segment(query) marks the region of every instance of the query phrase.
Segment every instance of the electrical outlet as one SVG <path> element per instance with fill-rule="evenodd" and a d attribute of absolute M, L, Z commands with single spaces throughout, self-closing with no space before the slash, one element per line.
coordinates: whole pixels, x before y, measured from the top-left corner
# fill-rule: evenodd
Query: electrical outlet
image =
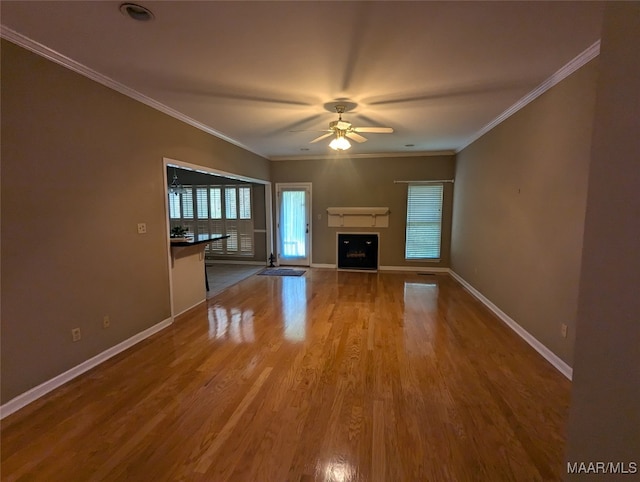
<path fill-rule="evenodd" d="M 566 338 L 567 336 L 568 327 L 566 324 L 562 324 L 561 327 L 561 334 L 563 338 Z"/>
<path fill-rule="evenodd" d="M 138 235 L 139 234 L 146 234 L 147 232 L 147 230 L 146 223 L 138 223 L 137 228 Z"/>
<path fill-rule="evenodd" d="M 80 341 L 81 337 L 81 333 L 80 328 L 73 328 L 71 331 L 72 337 L 72 341 L 75 342 Z"/>
<path fill-rule="evenodd" d="M 106 314 L 103 318 L 103 328 L 109 328 L 110 324 L 110 317 L 107 315 Z"/>

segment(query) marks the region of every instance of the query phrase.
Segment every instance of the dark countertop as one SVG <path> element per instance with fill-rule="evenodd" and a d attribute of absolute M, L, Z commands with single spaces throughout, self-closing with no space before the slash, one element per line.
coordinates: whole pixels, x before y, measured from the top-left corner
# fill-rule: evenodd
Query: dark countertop
<path fill-rule="evenodd" d="M 220 236 L 198 235 L 197 239 L 196 241 L 195 237 L 193 241 L 185 241 L 181 240 L 179 241 L 175 241 L 170 238 L 171 247 L 183 247 L 194 246 L 209 243 L 211 242 L 229 238 L 231 235 Z"/>

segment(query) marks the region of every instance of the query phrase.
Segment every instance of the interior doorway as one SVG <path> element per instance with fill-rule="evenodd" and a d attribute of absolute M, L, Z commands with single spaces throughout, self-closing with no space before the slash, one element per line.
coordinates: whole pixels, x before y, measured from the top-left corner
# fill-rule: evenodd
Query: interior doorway
<path fill-rule="evenodd" d="M 189 204 L 182 195 L 176 196 L 168 191 L 176 168 L 178 177 L 176 183 L 183 187 L 190 184 L 194 207 L 187 216 L 182 213 L 179 224 L 186 225 L 195 236 L 201 234 L 203 223 L 216 226 L 218 214 L 211 214 L 224 208 L 228 229 L 236 229 L 238 236 L 228 238 L 236 244 L 223 246 L 220 242 L 213 243 L 209 250 L 214 257 L 226 247 L 224 254 L 232 254 L 237 259 L 228 259 L 206 260 L 204 269 L 211 287 L 206 293 L 206 299 L 240 281 L 242 276 L 250 276 L 266 266 L 269 255 L 274 249 L 273 237 L 272 198 L 271 182 L 235 174 L 164 157 L 163 162 L 163 171 L 165 179 L 165 198 L 166 230 L 169 266 L 172 266 L 171 244 L 169 238 L 171 227 L 171 216 L 175 216 L 175 207 L 169 202 L 179 200 L 179 206 L 182 212 Z M 239 226 L 249 212 L 254 223 L 251 237 L 245 241 L 246 234 Z M 215 195 L 218 191 L 231 201 L 235 200 L 236 216 L 232 217 L 234 210 L 223 204 L 217 208 Z M 242 204 L 243 187 L 238 187 L 245 182 L 255 187 L 246 198 L 250 200 L 250 209 Z M 174 293 L 172 274 L 170 269 L 169 278 L 172 316 L 176 316 L 173 305 Z M 199 176 L 221 179 L 220 182 L 193 180 L 193 176 Z M 199 209 L 196 205 L 197 197 L 204 193 L 206 198 L 202 196 L 203 205 L 208 209 Z M 225 270 L 219 263 L 237 265 L 237 270 L 232 266 Z M 201 184 L 206 184 L 207 189 L 202 189 Z M 211 184 L 221 184 L 212 188 Z"/>

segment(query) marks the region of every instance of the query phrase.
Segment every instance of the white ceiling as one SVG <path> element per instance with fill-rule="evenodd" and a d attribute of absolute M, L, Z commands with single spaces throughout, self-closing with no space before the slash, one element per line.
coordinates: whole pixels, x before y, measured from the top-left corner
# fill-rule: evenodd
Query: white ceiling
<path fill-rule="evenodd" d="M 341 99 L 356 106 L 342 117 L 357 126 L 390 126 L 394 134 L 365 134 L 369 141 L 361 144 L 353 143 L 349 155 L 361 155 L 459 150 L 518 102 L 599 40 L 603 4 L 595 2 L 306 2 L 138 1 L 156 15 L 151 22 L 137 22 L 119 12 L 120 2 L 102 1 L 1 1 L 2 35 L 131 95 L 269 159 L 328 156 L 328 139 L 309 145 L 337 117 L 332 106 Z"/>

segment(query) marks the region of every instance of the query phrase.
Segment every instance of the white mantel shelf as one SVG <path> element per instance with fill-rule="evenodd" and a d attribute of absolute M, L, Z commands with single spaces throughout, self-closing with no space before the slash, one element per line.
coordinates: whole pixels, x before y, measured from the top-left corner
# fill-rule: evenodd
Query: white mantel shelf
<path fill-rule="evenodd" d="M 390 212 L 388 207 L 327 207 L 328 219 L 328 227 L 388 227 L 389 217 Z"/>

